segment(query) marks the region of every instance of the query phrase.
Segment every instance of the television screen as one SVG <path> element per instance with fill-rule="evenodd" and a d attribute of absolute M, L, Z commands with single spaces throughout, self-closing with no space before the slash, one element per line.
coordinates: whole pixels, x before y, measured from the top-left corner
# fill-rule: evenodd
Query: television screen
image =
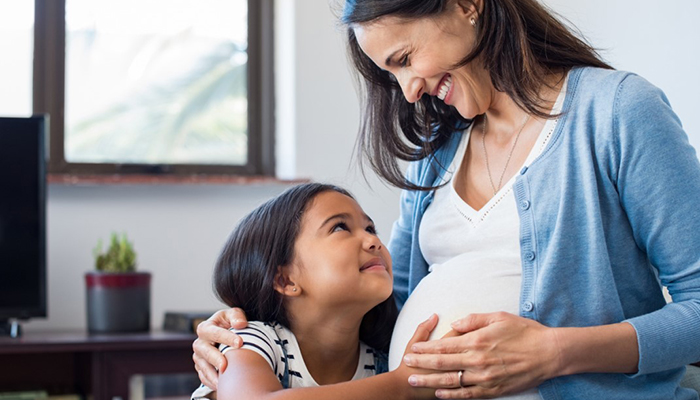
<path fill-rule="evenodd" d="M 0 320 L 6 320 L 11 318 L 24 319 L 31 317 L 46 316 L 45 214 L 45 199 L 46 133 L 47 122 L 44 116 L 27 118 L 0 118 Z"/>

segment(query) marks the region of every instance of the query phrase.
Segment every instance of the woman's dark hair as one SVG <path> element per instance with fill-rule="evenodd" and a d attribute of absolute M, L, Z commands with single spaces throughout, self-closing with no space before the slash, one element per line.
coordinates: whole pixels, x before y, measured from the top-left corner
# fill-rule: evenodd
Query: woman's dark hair
<path fill-rule="evenodd" d="M 241 220 L 228 239 L 216 263 L 214 271 L 214 290 L 220 300 L 231 307 L 241 307 L 250 321 L 276 322 L 290 329 L 290 318 L 284 306 L 283 296 L 275 290 L 275 280 L 279 267 L 290 265 L 294 257 L 294 246 L 300 230 L 300 226 L 303 215 L 315 197 L 323 192 L 334 191 L 353 198 L 349 192 L 337 186 L 317 183 L 310 183 L 296 186 L 261 205 Z M 397 314 L 398 312 L 393 295 L 367 313 L 363 319 L 360 331 L 360 339 L 373 348 L 387 351 Z"/>
<path fill-rule="evenodd" d="M 455 0 L 346 0 L 341 20 L 347 27 L 349 54 L 357 71 L 364 79 L 365 101 L 358 143 L 361 154 L 368 159 L 373 170 L 390 183 L 400 188 L 414 190 L 428 190 L 432 187 L 422 187 L 406 180 L 398 164 L 398 160 L 415 161 L 428 157 L 444 144 L 452 133 L 472 122 L 464 119 L 454 108 L 425 93 L 414 105 L 406 101 L 399 85 L 389 73 L 379 68 L 360 48 L 354 30 L 354 25 L 372 22 L 384 16 L 393 16 L 406 19 L 437 17 Z M 594 49 L 571 32 L 536 0 L 482 0 L 483 8 L 478 16 L 476 44 L 472 52 L 456 63 L 455 67 L 463 66 L 480 56 L 495 88 L 509 95 L 519 107 L 531 114 L 549 119 L 539 92 L 551 73 L 564 72 L 578 66 L 590 66 L 611 69 L 609 65 L 602 61 Z"/>

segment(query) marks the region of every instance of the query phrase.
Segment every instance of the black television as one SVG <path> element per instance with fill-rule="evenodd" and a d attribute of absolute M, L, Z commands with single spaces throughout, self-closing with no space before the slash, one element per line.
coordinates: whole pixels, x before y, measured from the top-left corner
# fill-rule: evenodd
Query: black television
<path fill-rule="evenodd" d="M 43 115 L 24 118 L 0 118 L 0 334 L 19 336 L 17 321 L 37 317 L 47 317 L 46 262 L 46 152 L 48 121 Z"/>

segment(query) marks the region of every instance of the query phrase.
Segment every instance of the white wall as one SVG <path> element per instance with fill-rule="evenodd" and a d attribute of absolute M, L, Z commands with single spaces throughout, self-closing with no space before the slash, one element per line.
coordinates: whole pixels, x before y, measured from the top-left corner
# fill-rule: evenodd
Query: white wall
<path fill-rule="evenodd" d="M 153 272 L 153 327 L 160 326 L 165 310 L 212 310 L 220 307 L 210 290 L 211 268 L 221 246 L 235 222 L 257 204 L 287 187 L 279 184 L 244 186 L 70 186 L 50 185 L 49 190 L 48 221 L 49 319 L 27 322 L 26 330 L 40 330 L 85 327 L 83 273 L 92 267 L 92 250 L 98 237 L 106 238 L 111 230 L 126 231 L 135 242 L 141 269 Z M 305 177 L 342 184 L 354 192 L 366 210 L 376 221 L 382 237 L 387 240 L 391 222 L 397 215 L 398 192 L 373 181 L 373 190 L 369 189 L 352 165 L 351 157 L 358 120 L 358 103 L 346 62 L 342 34 L 326 1 L 278 0 L 278 39 L 286 45 L 278 51 L 277 83 L 279 88 L 278 133 L 287 135 L 277 140 L 285 145 L 277 152 L 283 160 L 282 174 L 286 177 Z M 662 3 L 640 0 L 634 2 L 591 0 L 546 0 L 548 4 L 578 25 L 596 47 L 606 48 L 603 55 L 618 68 L 635 71 L 666 91 L 696 147 L 700 146 L 700 113 L 694 112 L 700 87 L 697 73 L 700 69 L 700 27 L 690 19 L 700 15 L 700 3 L 696 0 L 678 0 Z"/>
<path fill-rule="evenodd" d="M 693 145 L 700 149 L 700 115 L 697 110 L 699 104 L 698 97 L 700 93 L 700 25 L 697 20 L 700 13 L 700 0 L 675 0 L 664 2 L 649 0 L 624 1 L 620 0 L 544 0 L 543 2 L 575 24 L 596 48 L 601 49 L 602 56 L 617 69 L 635 72 L 662 89 L 667 95 L 672 106 L 681 119 Z"/>

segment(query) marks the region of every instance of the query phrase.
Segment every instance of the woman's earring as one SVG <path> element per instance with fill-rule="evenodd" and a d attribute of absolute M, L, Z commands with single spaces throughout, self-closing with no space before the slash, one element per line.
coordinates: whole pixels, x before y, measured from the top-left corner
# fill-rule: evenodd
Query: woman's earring
<path fill-rule="evenodd" d="M 471 25 L 475 27 L 476 25 L 476 20 L 473 16 L 470 20 Z"/>
<path fill-rule="evenodd" d="M 293 292 L 297 292 L 297 288 L 295 286 L 292 290 Z"/>

